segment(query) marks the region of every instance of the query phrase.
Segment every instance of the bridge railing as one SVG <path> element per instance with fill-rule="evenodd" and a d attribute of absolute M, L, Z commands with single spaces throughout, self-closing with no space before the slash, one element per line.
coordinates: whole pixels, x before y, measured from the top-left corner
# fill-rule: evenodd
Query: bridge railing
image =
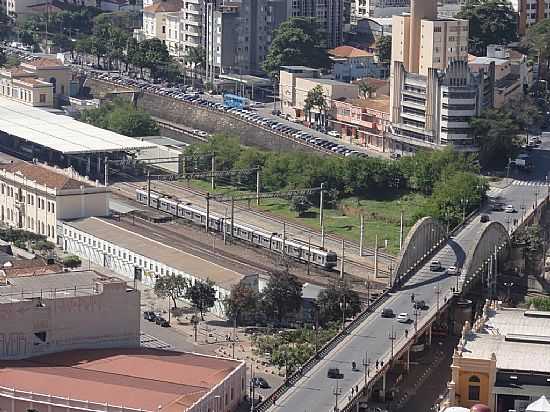
<path fill-rule="evenodd" d="M 292 387 L 322 359 L 340 343 L 385 301 L 390 297 L 387 290 L 377 299 L 373 302 L 355 318 L 321 348 L 297 370 L 283 382 L 283 384 L 253 410 L 257 412 L 264 412 L 272 406 L 274 401 L 282 396 Z"/>

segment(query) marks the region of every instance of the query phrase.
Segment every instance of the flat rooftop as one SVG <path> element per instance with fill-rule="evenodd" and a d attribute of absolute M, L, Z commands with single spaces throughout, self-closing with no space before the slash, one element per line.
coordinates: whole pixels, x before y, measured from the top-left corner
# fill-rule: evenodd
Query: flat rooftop
<path fill-rule="evenodd" d="M 64 223 L 101 240 L 109 242 L 134 253 L 159 262 L 175 269 L 203 280 L 210 279 L 219 286 L 227 290 L 242 280 L 245 275 L 226 268 L 222 266 L 163 243 L 130 231 L 116 224 L 116 222 L 101 218 L 93 217 Z"/>
<path fill-rule="evenodd" d="M 184 411 L 206 394 L 240 366 L 242 362 L 194 354 L 146 348 L 132 349 L 80 350 L 47 355 L 19 361 L 0 361 L 0 386 L 40 394 L 45 394 L 78 400 L 114 405 L 149 411 Z"/>
<path fill-rule="evenodd" d="M 545 372 L 550 372 L 550 313 L 546 316 L 539 317 L 525 315 L 531 313 L 521 309 L 504 309 L 490 310 L 489 318 L 485 324 L 483 333 L 470 333 L 467 338 L 464 350 L 462 354 L 464 358 L 490 359 L 494 352 L 497 360 L 497 368 L 522 371 Z"/>
<path fill-rule="evenodd" d="M 0 131 L 51 149 L 66 154 L 100 153 L 136 150 L 155 147 L 153 144 L 96 127 L 76 120 L 68 116 L 54 114 L 42 109 L 23 104 L 0 96 Z"/>
<path fill-rule="evenodd" d="M 43 274 L 32 276 L 27 276 L 9 277 L 7 286 L 0 286 L 0 304 L 5 303 L 13 303 L 32 298 L 42 297 L 47 298 L 59 298 L 89 295 L 93 293 L 94 287 L 96 281 L 112 279 L 94 271 L 88 270 L 82 271 L 74 271 L 50 274 Z"/>

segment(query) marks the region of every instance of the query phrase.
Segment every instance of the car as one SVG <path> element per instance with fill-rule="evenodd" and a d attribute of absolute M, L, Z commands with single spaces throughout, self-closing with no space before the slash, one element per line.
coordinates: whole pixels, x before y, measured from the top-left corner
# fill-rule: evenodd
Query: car
<path fill-rule="evenodd" d="M 340 137 L 340 133 L 337 131 L 332 130 L 327 133 L 327 134 L 333 137 L 339 138 Z"/>
<path fill-rule="evenodd" d="M 499 212 L 504 210 L 504 205 L 501 203 L 493 203 L 495 204 L 491 205 L 491 210 Z"/>
<path fill-rule="evenodd" d="M 481 223 L 485 223 L 489 221 L 490 220 L 488 215 L 486 214 L 482 214 L 480 217 L 480 221 Z"/>
<path fill-rule="evenodd" d="M 442 266 L 440 261 L 438 260 L 432 260 L 430 263 L 430 270 L 433 271 L 438 271 L 442 270 Z"/>
<path fill-rule="evenodd" d="M 381 313 L 381 317 L 386 318 L 393 318 L 395 315 L 393 309 L 389 308 L 384 308 Z"/>
<path fill-rule="evenodd" d="M 164 318 L 161 316 L 157 316 L 155 322 L 156 324 L 161 326 L 164 327 L 170 327 L 170 323 Z"/>
<path fill-rule="evenodd" d="M 460 269 L 457 267 L 453 265 L 454 266 L 449 266 L 447 270 L 447 274 L 452 275 L 459 275 L 460 273 Z"/>
<path fill-rule="evenodd" d="M 327 371 L 327 378 L 334 379 L 341 379 L 343 378 L 343 374 L 341 374 L 339 368 L 329 368 Z"/>
<path fill-rule="evenodd" d="M 156 314 L 152 311 L 144 311 L 143 316 L 144 319 L 152 322 L 156 320 Z"/>
<path fill-rule="evenodd" d="M 415 308 L 413 309 L 424 310 L 428 309 L 428 307 L 425 302 L 424 300 L 420 300 L 416 301 L 416 299 L 413 306 Z"/>
<path fill-rule="evenodd" d="M 504 209 L 504 212 L 507 213 L 515 213 L 516 211 L 515 207 L 512 205 L 506 205 Z"/>
<path fill-rule="evenodd" d="M 270 386 L 266 380 L 264 378 L 260 377 L 254 377 L 252 381 L 254 386 L 254 387 L 258 387 L 264 389 L 269 389 L 270 387 Z"/>
<path fill-rule="evenodd" d="M 408 313 L 404 312 L 402 313 L 400 313 L 397 317 L 397 321 L 401 323 L 408 323 L 410 320 Z"/>

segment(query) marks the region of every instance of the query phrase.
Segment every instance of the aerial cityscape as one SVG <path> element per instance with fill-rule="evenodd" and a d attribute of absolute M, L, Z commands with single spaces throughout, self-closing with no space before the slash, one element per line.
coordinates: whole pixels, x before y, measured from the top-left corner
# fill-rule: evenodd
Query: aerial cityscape
<path fill-rule="evenodd" d="M 550 0 L 0 0 L 0 412 L 550 412 L 550 13 Z"/>

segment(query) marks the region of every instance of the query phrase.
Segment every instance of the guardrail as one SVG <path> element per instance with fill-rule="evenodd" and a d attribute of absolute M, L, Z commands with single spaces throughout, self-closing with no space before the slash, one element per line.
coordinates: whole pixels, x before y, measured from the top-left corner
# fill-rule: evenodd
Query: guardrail
<path fill-rule="evenodd" d="M 273 405 L 273 401 L 279 398 L 287 392 L 301 377 L 312 369 L 322 359 L 331 351 L 371 314 L 389 297 L 389 292 L 386 291 L 355 318 L 340 332 L 330 340 L 296 371 L 284 381 L 282 385 L 253 410 L 257 412 L 263 412 Z"/>

